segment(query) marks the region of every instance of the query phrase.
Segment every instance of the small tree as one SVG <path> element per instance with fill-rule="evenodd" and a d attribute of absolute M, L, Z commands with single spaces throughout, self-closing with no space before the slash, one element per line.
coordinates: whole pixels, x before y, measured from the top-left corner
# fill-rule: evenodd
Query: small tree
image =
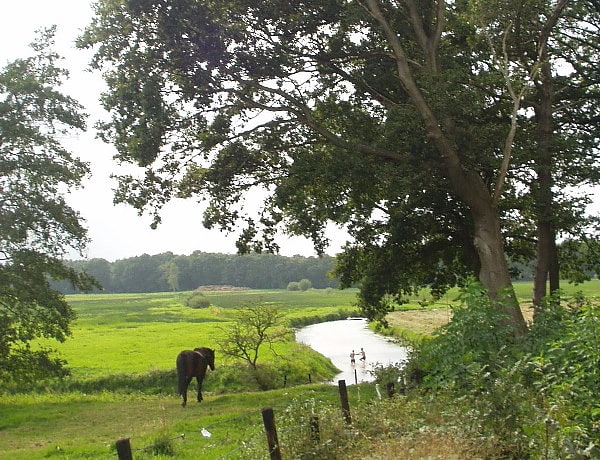
<path fill-rule="evenodd" d="M 244 360 L 256 370 L 260 347 L 267 343 L 274 354 L 273 343 L 285 341 L 289 331 L 283 324 L 283 315 L 277 307 L 258 304 L 239 309 L 236 314 L 236 319 L 233 325 L 224 330 L 224 339 L 219 342 L 222 354 Z"/>

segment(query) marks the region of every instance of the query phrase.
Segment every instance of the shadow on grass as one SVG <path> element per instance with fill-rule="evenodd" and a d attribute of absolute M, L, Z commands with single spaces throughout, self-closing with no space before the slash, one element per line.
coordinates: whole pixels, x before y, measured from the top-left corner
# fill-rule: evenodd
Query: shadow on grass
<path fill-rule="evenodd" d="M 104 392 L 129 393 L 160 394 L 167 394 L 176 393 L 177 381 L 177 377 L 175 369 L 170 370 L 155 370 L 140 374 L 112 374 L 92 379 L 66 379 L 54 382 L 53 386 L 55 391 L 64 392 L 71 392 L 94 393 Z"/>

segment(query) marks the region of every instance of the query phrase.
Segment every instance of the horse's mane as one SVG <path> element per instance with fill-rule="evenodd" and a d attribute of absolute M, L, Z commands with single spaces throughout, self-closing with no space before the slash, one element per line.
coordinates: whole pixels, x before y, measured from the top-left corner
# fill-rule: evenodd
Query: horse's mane
<path fill-rule="evenodd" d="M 198 347 L 200 348 L 195 348 L 194 351 L 196 353 L 209 363 L 210 367 L 214 370 L 214 365 L 215 353 L 213 349 L 205 347 Z"/>
<path fill-rule="evenodd" d="M 193 351 L 203 356 L 205 356 L 205 354 L 208 354 L 210 356 L 214 356 L 214 352 L 212 349 L 205 347 L 198 347 L 200 348 L 195 348 Z"/>

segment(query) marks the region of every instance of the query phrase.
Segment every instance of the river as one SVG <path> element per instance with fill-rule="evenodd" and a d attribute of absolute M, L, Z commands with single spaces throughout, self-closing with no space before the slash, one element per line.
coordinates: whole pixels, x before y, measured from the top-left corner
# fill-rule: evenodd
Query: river
<path fill-rule="evenodd" d="M 316 351 L 329 358 L 336 367 L 342 371 L 330 383 L 337 384 L 338 380 L 345 380 L 347 385 L 375 380 L 370 371 L 378 364 L 385 366 L 404 362 L 407 358 L 407 351 L 405 347 L 399 345 L 380 335 L 374 333 L 368 329 L 366 318 L 351 319 L 326 322 L 303 327 L 296 332 L 296 340 L 311 347 Z M 350 361 L 350 354 L 353 349 L 356 354 L 356 364 L 352 365 Z M 360 360 L 360 351 L 363 347 L 367 358 L 364 362 Z"/>

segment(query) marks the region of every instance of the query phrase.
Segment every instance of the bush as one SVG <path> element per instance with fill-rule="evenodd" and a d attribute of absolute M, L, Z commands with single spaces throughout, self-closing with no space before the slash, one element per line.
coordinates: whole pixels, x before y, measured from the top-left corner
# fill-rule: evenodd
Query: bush
<path fill-rule="evenodd" d="M 539 458 L 550 453 L 552 458 L 600 458 L 600 404 L 597 396 L 600 392 L 600 328 L 599 307 L 581 296 L 570 301 L 557 295 L 546 300 L 539 308 L 527 340 L 514 340 L 502 313 L 496 310 L 480 285 L 473 283 L 465 288 L 461 296 L 462 304 L 455 310 L 451 322 L 443 327 L 430 339 L 414 347 L 406 371 L 409 376 L 418 375 L 422 386 L 437 395 L 452 396 L 457 413 L 462 418 L 461 425 L 474 436 L 488 440 L 502 458 Z"/>
<path fill-rule="evenodd" d="M 460 297 L 461 304 L 453 308 L 453 316 L 451 321 L 437 330 L 431 340 L 424 341 L 417 354 L 421 370 L 425 372 L 427 385 L 431 388 L 441 387 L 446 389 L 457 388 L 461 391 L 477 391 L 487 386 L 487 382 L 480 380 L 479 375 L 486 374 L 490 380 L 494 378 L 498 370 L 508 362 L 514 362 L 513 349 L 514 341 L 511 328 L 506 320 L 507 315 L 495 308 L 481 284 L 473 282 L 463 290 Z"/>
<path fill-rule="evenodd" d="M 301 279 L 298 284 L 301 291 L 306 291 L 312 288 L 312 284 L 310 280 L 308 279 Z"/>
<path fill-rule="evenodd" d="M 556 311 L 550 311 L 554 318 L 558 317 L 562 320 L 559 327 L 553 322 L 553 330 L 548 333 L 552 339 L 534 360 L 537 365 L 538 374 L 542 377 L 536 382 L 537 390 L 546 398 L 548 421 L 555 429 L 556 446 L 559 455 L 577 458 L 600 458 L 600 403 L 598 399 L 600 392 L 600 322 L 599 307 L 580 296 L 575 298 L 561 314 L 557 315 Z"/>
<path fill-rule="evenodd" d="M 526 458 L 532 446 L 525 426 L 538 428 L 536 418 L 539 414 L 535 406 L 535 394 L 524 378 L 528 373 L 529 366 L 526 360 L 519 360 L 520 353 L 505 315 L 495 307 L 480 283 L 473 282 L 462 290 L 460 298 L 461 304 L 453 309 L 453 318 L 449 323 L 441 327 L 430 340 L 423 341 L 413 353 L 406 372 L 412 384 L 416 379 L 422 386 L 440 393 L 453 395 L 457 408 L 464 418 L 465 430 L 473 432 L 474 436 L 492 440 L 496 449 L 508 458 Z"/>
<path fill-rule="evenodd" d="M 196 291 L 191 294 L 185 301 L 185 306 L 196 309 L 207 308 L 211 305 L 210 301 L 203 293 Z"/>
<path fill-rule="evenodd" d="M 287 290 L 290 291 L 300 291 L 300 286 L 299 282 L 289 282 L 287 286 Z"/>

